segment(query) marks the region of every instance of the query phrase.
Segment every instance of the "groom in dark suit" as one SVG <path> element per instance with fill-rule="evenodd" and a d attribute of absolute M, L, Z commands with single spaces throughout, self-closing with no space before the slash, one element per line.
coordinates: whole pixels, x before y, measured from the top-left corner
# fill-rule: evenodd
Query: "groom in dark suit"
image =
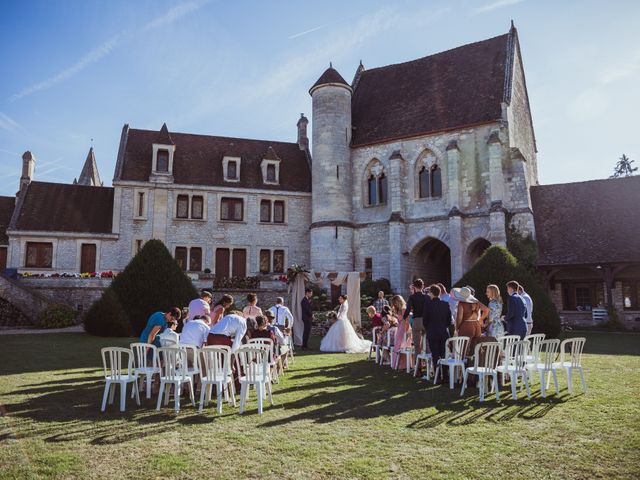
<path fill-rule="evenodd" d="M 311 288 L 305 289 L 305 294 L 301 302 L 302 320 L 304 325 L 302 349 L 308 349 L 308 342 L 311 331 L 313 315 L 313 309 L 310 300 L 312 296 L 313 292 Z"/>
<path fill-rule="evenodd" d="M 427 339 L 432 355 L 433 366 L 437 365 L 438 360 L 445 357 L 445 344 L 449 336 L 449 327 L 451 323 L 451 312 L 448 302 L 440 300 L 441 290 L 438 285 L 431 285 L 428 289 L 428 297 L 426 298 L 423 310 L 423 321 L 427 334 Z"/>
<path fill-rule="evenodd" d="M 506 321 L 507 331 L 509 335 L 517 335 L 522 339 L 526 336 L 527 332 L 526 318 L 527 314 L 526 305 L 524 300 L 518 293 L 519 284 L 515 281 L 511 281 L 506 284 L 509 296 L 508 299 Z"/>

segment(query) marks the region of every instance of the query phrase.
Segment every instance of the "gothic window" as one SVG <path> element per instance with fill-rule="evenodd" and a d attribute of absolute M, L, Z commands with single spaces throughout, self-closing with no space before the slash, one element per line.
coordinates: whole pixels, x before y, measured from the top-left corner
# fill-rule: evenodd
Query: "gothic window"
<path fill-rule="evenodd" d="M 169 151 L 165 149 L 161 149 L 157 151 L 156 167 L 156 171 L 165 173 L 169 171 Z"/>
<path fill-rule="evenodd" d="M 436 197 L 442 197 L 442 179 L 441 170 L 438 165 L 434 165 L 431 169 L 431 196 Z"/>
<path fill-rule="evenodd" d="M 177 195 L 177 202 L 176 217 L 182 219 L 188 218 L 189 200 L 189 195 Z"/>
<path fill-rule="evenodd" d="M 260 222 L 264 222 L 266 223 L 271 221 L 271 201 L 267 200 L 262 200 L 260 204 Z"/>
<path fill-rule="evenodd" d="M 196 219 L 203 219 L 203 204 L 204 204 L 202 196 L 193 196 L 191 203 L 191 218 Z"/>
<path fill-rule="evenodd" d="M 377 205 L 377 180 L 375 176 L 371 174 L 368 180 L 368 205 Z"/>
<path fill-rule="evenodd" d="M 384 173 L 381 173 L 378 179 L 378 204 L 387 204 L 387 179 Z"/>
<path fill-rule="evenodd" d="M 273 219 L 274 223 L 284 223 L 285 219 L 285 210 L 284 201 L 278 200 L 280 201 L 274 201 L 274 208 Z"/>
<path fill-rule="evenodd" d="M 431 190 L 430 189 L 430 176 L 429 172 L 424 165 L 419 172 L 419 198 L 429 198 Z"/>

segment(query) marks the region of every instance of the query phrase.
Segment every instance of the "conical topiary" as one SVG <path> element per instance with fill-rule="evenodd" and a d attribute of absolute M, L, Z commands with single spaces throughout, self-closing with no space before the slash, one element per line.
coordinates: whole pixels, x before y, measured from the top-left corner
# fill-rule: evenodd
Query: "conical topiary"
<path fill-rule="evenodd" d="M 497 246 L 492 246 L 486 250 L 469 271 L 457 282 L 455 286 L 470 286 L 475 289 L 477 298 L 486 305 L 488 301 L 485 295 L 486 285 L 495 284 L 500 288 L 504 307 L 503 314 L 506 314 L 507 297 L 506 284 L 509 280 L 514 280 L 521 284 L 533 300 L 533 318 L 534 322 L 533 333 L 544 333 L 549 337 L 557 337 L 560 331 L 560 320 L 557 310 L 539 282 L 527 269 L 520 265 L 515 257 L 505 248 Z"/>
<path fill-rule="evenodd" d="M 99 300 L 93 304 L 86 314 L 84 320 L 84 327 L 86 332 L 98 336 L 123 337 L 131 336 L 132 332 L 131 325 L 120 302 L 111 288 L 108 288 Z"/>

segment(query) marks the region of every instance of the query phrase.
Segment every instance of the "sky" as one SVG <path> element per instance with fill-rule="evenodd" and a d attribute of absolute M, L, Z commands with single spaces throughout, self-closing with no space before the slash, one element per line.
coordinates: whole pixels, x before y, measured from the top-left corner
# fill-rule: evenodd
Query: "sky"
<path fill-rule="evenodd" d="M 122 126 L 158 130 L 165 121 L 171 131 L 286 141 L 296 140 L 296 123 L 302 111 L 311 118 L 311 99 L 307 90 L 331 63 L 350 82 L 361 59 L 366 69 L 407 61 L 507 33 L 512 19 L 518 29 L 538 149 L 539 181 L 544 184 L 607 178 L 623 152 L 640 165 L 640 139 L 638 117 L 640 110 L 640 1 L 453 0 L 449 1 L 295 1 L 137 0 L 42 0 L 3 0 L 0 6 L 0 195 L 14 195 L 19 186 L 22 153 L 29 149 L 36 157 L 35 180 L 70 183 L 80 172 L 89 148 L 93 146 L 104 185 L 111 185 Z"/>

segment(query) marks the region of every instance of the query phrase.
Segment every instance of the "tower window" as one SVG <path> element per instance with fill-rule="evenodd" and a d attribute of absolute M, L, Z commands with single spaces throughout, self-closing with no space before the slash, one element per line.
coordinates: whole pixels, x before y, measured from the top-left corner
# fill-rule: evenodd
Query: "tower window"
<path fill-rule="evenodd" d="M 378 197 L 377 194 L 377 181 L 376 177 L 372 174 L 368 180 L 368 205 L 376 205 Z"/>

